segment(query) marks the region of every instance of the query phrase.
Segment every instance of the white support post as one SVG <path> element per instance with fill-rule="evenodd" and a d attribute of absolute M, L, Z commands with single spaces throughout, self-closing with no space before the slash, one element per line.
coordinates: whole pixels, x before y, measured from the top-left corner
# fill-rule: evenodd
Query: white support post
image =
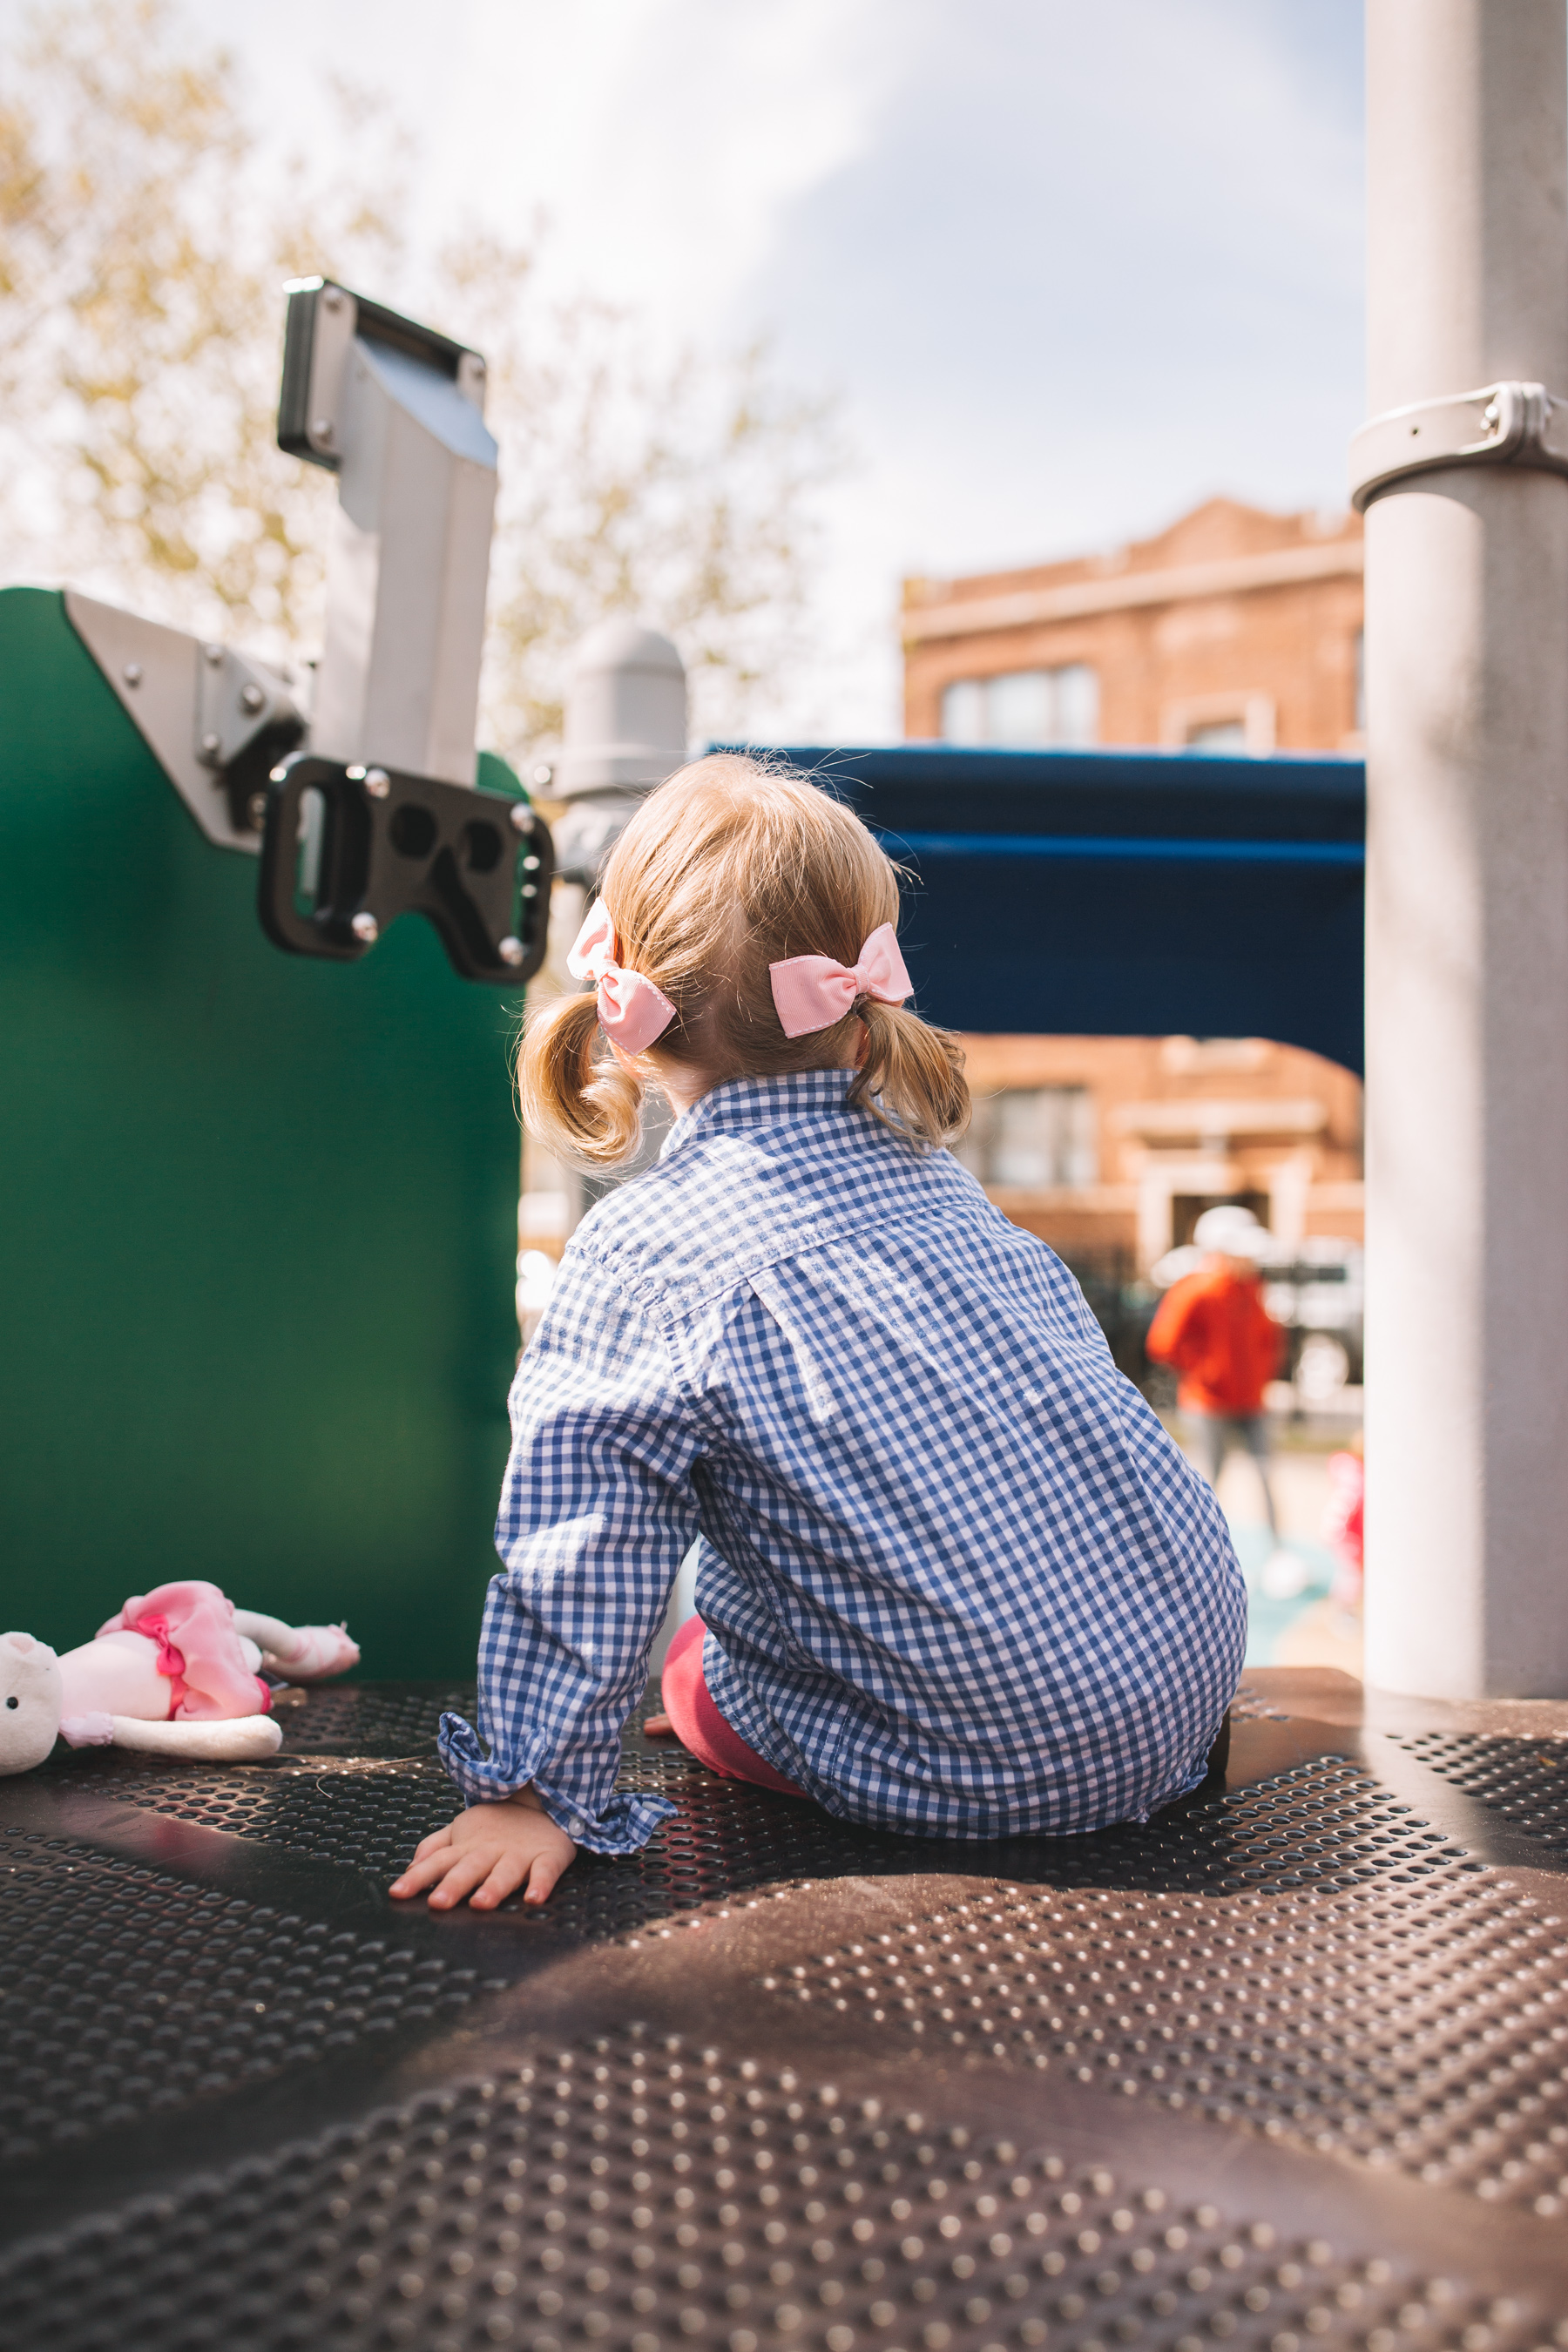
<path fill-rule="evenodd" d="M 564 805 L 552 822 L 557 877 L 552 890 L 549 961 L 530 989 L 532 1003 L 579 984 L 565 975 L 564 959 L 581 925 L 593 887 L 615 842 L 648 793 L 683 763 L 687 755 L 687 680 L 679 652 L 667 635 L 627 620 L 611 620 L 590 629 L 574 651 L 565 699 L 563 742 L 551 779 L 550 796 Z M 520 1227 L 522 1248 L 557 1258 L 587 1207 L 589 1196 L 583 1175 L 553 1159 L 533 1137 L 524 1135 Z M 520 1292 L 520 1318 L 526 1344 L 539 1313 L 523 1307 Z"/>
<path fill-rule="evenodd" d="M 1470 463 L 1405 479 L 1375 497 L 1367 516 L 1368 916 L 1367 1678 L 1374 1687 L 1450 1697 L 1568 1696 L 1568 481 L 1550 472 Z M 1568 70 L 1563 0 L 1368 0 L 1370 409 L 1375 414 L 1511 378 L 1568 399 Z"/>
<path fill-rule="evenodd" d="M 626 619 L 605 621 L 585 634 L 574 651 L 565 699 L 563 738 L 551 788 L 554 797 L 569 805 L 556 826 L 557 872 L 588 887 L 639 803 L 655 786 L 681 766 L 687 757 L 687 677 L 679 653 L 668 636 Z"/>

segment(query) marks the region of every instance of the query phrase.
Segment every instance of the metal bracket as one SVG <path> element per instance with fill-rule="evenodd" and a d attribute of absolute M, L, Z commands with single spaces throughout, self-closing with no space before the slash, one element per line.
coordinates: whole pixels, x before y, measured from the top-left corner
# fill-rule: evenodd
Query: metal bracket
<path fill-rule="evenodd" d="M 399 354 L 455 383 L 458 391 L 482 416 L 485 403 L 486 364 L 480 353 L 331 281 L 317 277 L 288 281 L 285 353 L 278 432 L 279 444 L 285 451 L 332 472 L 341 471 L 345 453 L 344 410 L 349 364 L 356 338 Z"/>
<path fill-rule="evenodd" d="M 465 786 L 471 781 L 498 453 L 482 416 L 486 374 L 483 356 L 332 282 L 315 278 L 289 284 L 279 438 L 281 447 L 337 475 L 339 496 L 328 566 L 324 645 L 312 701 L 311 744 L 321 755 L 349 763 L 373 763 Z"/>
<path fill-rule="evenodd" d="M 67 590 L 64 598 L 67 616 L 206 837 L 218 846 L 256 856 L 260 850 L 268 770 L 302 740 L 307 723 L 286 682 L 264 667 L 221 646 Z"/>
<path fill-rule="evenodd" d="M 1415 475 L 1467 464 L 1510 464 L 1525 468 L 1568 474 L 1568 404 L 1551 395 L 1543 384 L 1505 380 L 1468 393 L 1410 404 L 1370 419 L 1352 438 L 1350 456 L 1351 504 L 1362 513 L 1373 499 Z"/>

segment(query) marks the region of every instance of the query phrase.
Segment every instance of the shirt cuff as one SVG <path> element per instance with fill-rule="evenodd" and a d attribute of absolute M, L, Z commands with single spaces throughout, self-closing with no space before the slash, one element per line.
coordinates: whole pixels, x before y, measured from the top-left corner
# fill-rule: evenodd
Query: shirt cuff
<path fill-rule="evenodd" d="M 615 1792 L 597 1813 L 590 1812 L 539 1779 L 545 1763 L 542 1740 L 529 1740 L 509 1765 L 496 1756 L 486 1758 L 474 1730 L 460 1716 L 445 1713 L 440 1722 L 437 1743 L 442 1764 L 468 1804 L 500 1801 L 531 1785 L 548 1816 L 579 1846 L 607 1856 L 626 1856 L 641 1849 L 662 1823 L 675 1816 L 679 1809 L 666 1798 Z"/>

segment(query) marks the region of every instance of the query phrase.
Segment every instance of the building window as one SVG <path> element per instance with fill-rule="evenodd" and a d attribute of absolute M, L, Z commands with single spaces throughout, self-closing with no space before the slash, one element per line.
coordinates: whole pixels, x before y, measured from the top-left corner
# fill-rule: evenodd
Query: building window
<path fill-rule="evenodd" d="M 1213 753 L 1244 754 L 1247 750 L 1246 723 L 1241 718 L 1195 725 L 1190 728 L 1186 739 L 1187 747 Z"/>
<path fill-rule="evenodd" d="M 1098 1180 L 1098 1152 L 1091 1091 L 1085 1086 L 1047 1086 L 1026 1089 L 1010 1089 L 975 1100 L 973 1124 L 957 1155 L 982 1182 L 997 1187 L 1035 1190 L 1090 1185 Z"/>
<path fill-rule="evenodd" d="M 1177 1034 L 1163 1039 L 1159 1058 L 1163 1070 L 1177 1076 L 1206 1076 L 1226 1071 L 1257 1073 L 1268 1067 L 1280 1050 L 1269 1041 L 1253 1038 L 1197 1037 Z"/>
<path fill-rule="evenodd" d="M 1162 746 L 1224 755 L 1267 755 L 1275 750 L 1277 707 L 1268 694 L 1235 692 L 1186 698 L 1166 705 L 1162 712 L 1160 736 Z"/>
<path fill-rule="evenodd" d="M 942 709 L 942 739 L 956 745 L 1014 748 L 1078 748 L 1098 740 L 1099 695 L 1097 673 L 1087 665 L 1076 664 L 1058 667 L 1011 672 L 985 678 L 955 681 L 944 689 Z"/>

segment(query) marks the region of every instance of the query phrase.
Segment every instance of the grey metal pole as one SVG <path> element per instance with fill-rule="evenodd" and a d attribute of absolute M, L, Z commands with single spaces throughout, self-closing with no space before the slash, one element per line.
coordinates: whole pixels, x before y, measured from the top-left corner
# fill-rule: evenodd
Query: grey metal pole
<path fill-rule="evenodd" d="M 1452 1696 L 1568 1695 L 1568 481 L 1504 464 L 1457 466 L 1394 484 L 1375 499 L 1367 516 L 1368 919 L 1367 1678 L 1375 1687 Z M 1568 67 L 1563 0 L 1368 0 L 1370 407 L 1375 413 L 1513 378 L 1568 397 Z"/>

